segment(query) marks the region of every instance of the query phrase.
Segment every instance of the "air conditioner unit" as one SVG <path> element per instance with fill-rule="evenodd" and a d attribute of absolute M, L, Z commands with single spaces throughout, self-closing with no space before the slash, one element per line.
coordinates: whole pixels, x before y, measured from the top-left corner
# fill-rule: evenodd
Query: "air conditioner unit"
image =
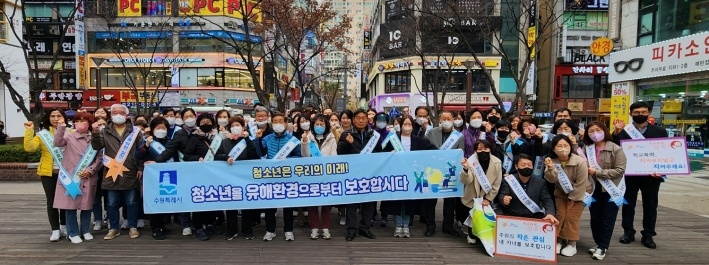
<path fill-rule="evenodd" d="M 578 54 L 585 55 L 589 53 L 588 49 L 579 49 L 577 53 Z"/>

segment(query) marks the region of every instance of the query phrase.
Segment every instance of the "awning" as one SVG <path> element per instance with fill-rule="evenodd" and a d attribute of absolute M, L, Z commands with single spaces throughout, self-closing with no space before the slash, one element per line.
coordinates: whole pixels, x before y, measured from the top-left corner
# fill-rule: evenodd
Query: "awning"
<path fill-rule="evenodd" d="M 68 109 L 69 107 L 69 103 L 67 102 L 42 102 L 42 107 L 46 109 L 57 108 L 64 109 Z M 34 108 L 36 104 L 32 103 L 30 104 L 30 108 Z"/>

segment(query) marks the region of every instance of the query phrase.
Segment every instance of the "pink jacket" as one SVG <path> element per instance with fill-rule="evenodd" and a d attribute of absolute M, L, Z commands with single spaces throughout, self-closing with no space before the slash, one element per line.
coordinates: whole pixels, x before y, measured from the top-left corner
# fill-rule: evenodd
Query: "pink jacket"
<path fill-rule="evenodd" d="M 66 190 L 62 183 L 58 180 L 54 201 L 54 208 L 72 210 L 91 210 L 97 187 L 97 171 L 103 166 L 100 159 L 103 155 L 103 151 L 99 151 L 91 164 L 87 169 L 91 172 L 91 176 L 87 178 L 81 178 L 80 187 L 82 194 L 75 199 L 66 194 Z M 66 126 L 57 126 L 54 137 L 54 145 L 58 147 L 65 147 L 63 159 L 61 164 L 68 173 L 72 174 L 79 163 L 85 152 L 90 147 L 91 139 L 90 134 L 84 135 L 78 132 L 70 131 L 66 133 Z"/>

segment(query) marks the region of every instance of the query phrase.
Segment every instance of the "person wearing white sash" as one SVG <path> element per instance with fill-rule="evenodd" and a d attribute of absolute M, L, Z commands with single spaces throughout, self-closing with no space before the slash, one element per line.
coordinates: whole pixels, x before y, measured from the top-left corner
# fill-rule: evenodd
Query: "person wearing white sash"
<path fill-rule="evenodd" d="M 577 252 L 576 247 L 576 243 L 580 238 L 580 219 L 584 208 L 583 201 L 586 192 L 591 192 L 591 184 L 588 178 L 588 166 L 586 161 L 571 148 L 571 140 L 563 134 L 558 134 L 550 141 L 553 149 L 545 160 L 546 169 L 543 177 L 549 182 L 556 184 L 555 197 L 557 218 L 560 224 L 557 230 L 557 241 L 556 250 L 557 254 L 569 257 L 574 256 Z"/>
<path fill-rule="evenodd" d="M 572 136 L 577 134 L 579 130 L 578 126 L 574 121 L 566 119 L 560 119 L 555 122 L 549 134 L 545 134 L 544 137 L 549 137 L 546 142 L 542 141 L 542 142 L 539 141 L 535 142 L 535 149 L 536 155 L 540 155 L 544 156 L 549 154 L 553 152 L 554 148 L 551 143 L 553 138 L 557 135 L 564 135 L 568 137 L 571 142 L 571 150 L 577 151 L 580 143 L 578 142 L 576 137 Z M 556 187 L 555 183 L 548 182 L 547 186 L 550 194 L 555 194 Z"/>
<path fill-rule="evenodd" d="M 297 139 L 302 139 L 302 135 L 310 132 L 312 128 L 310 114 L 305 113 L 295 116 L 294 130 L 291 135 Z M 309 217 L 308 208 L 306 207 L 296 207 L 293 211 L 293 216 L 298 218 L 297 222 L 299 226 L 305 226 L 305 217 Z"/>
<path fill-rule="evenodd" d="M 325 115 L 319 114 L 311 121 L 314 126 L 312 131 L 303 133 L 301 137 L 301 153 L 303 157 L 333 156 L 337 155 L 337 143 L 335 135 L 332 131 L 328 117 L 337 117 L 334 115 Z M 327 205 L 321 206 L 310 206 L 308 210 L 309 213 L 308 220 L 311 230 L 310 239 L 314 240 L 321 237 L 327 240 L 331 239 L 331 235 L 329 231 L 330 218 L 332 206 Z"/>
<path fill-rule="evenodd" d="M 518 173 L 507 176 L 501 185 L 497 200 L 502 207 L 499 214 L 513 216 L 528 218 L 544 219 L 553 224 L 558 224 L 558 220 L 555 217 L 555 209 L 552 198 L 546 187 L 546 182 L 540 178 L 532 177 L 534 165 L 534 157 L 524 154 L 516 155 L 514 161 L 515 169 Z"/>
<path fill-rule="evenodd" d="M 93 231 L 99 231 L 102 229 L 102 225 L 105 219 L 103 211 L 107 206 L 107 192 L 101 189 L 101 185 L 104 174 L 104 167 L 100 167 L 98 171 L 97 178 L 97 187 L 94 199 L 94 203 L 92 209 L 93 214 L 94 218 L 94 224 Z M 100 128 L 105 125 L 108 120 L 108 111 L 105 107 L 100 107 L 95 110 L 94 115 L 94 121 L 99 122 Z"/>
<path fill-rule="evenodd" d="M 97 182 L 97 175 L 98 169 L 102 167 L 101 162 L 102 152 L 93 150 L 90 145 L 91 138 L 90 137 L 89 126 L 94 122 L 94 118 L 90 113 L 84 112 L 78 112 L 73 118 L 73 123 L 76 130 L 67 132 L 67 126 L 63 123 L 59 124 L 54 136 L 54 146 L 65 148 L 63 159 L 61 163 L 62 167 L 68 171 L 71 175 L 72 181 L 78 184 L 81 190 L 82 194 L 74 199 L 70 196 L 66 196 L 67 190 L 60 182 L 57 183 L 54 204 L 54 208 L 66 210 L 67 228 L 68 239 L 73 243 L 82 243 L 81 235 L 86 240 L 94 239 L 90 232 L 91 216 Z M 77 221 L 77 211 L 80 210 L 80 227 Z"/>
<path fill-rule="evenodd" d="M 168 130 L 168 137 L 171 138 L 175 131 L 178 126 L 176 126 L 176 112 L 174 109 L 170 108 L 166 108 L 162 113 L 162 118 L 166 119 L 169 125 Z M 151 123 L 152 125 L 152 119 L 151 121 L 150 125 Z"/>
<path fill-rule="evenodd" d="M 634 227 L 635 208 L 639 190 L 642 194 L 643 214 L 643 229 L 641 232 L 641 242 L 645 247 L 653 249 L 657 247 L 653 239 L 657 234 L 655 230 L 657 218 L 658 196 L 661 183 L 664 182 L 663 176 L 656 173 L 646 176 L 633 176 L 625 178 L 627 187 L 624 197 L 628 203 L 622 207 L 622 226 L 624 230 L 624 234 L 620 239 L 620 243 L 627 244 L 635 241 L 635 235 L 636 231 Z M 650 124 L 648 120 L 651 110 L 650 105 L 646 102 L 641 102 L 632 103 L 629 108 L 633 121 L 631 125 L 627 125 L 621 121 L 615 123 L 615 129 L 613 133 L 613 142 L 619 145 L 621 140 L 633 139 L 656 138 L 664 138 L 668 137 L 667 131 L 663 128 Z"/>
<path fill-rule="evenodd" d="M 493 148 L 493 144 L 486 140 L 482 140 L 475 143 L 476 153 L 469 159 L 463 158 L 462 162 L 463 170 L 460 176 L 460 180 L 465 186 L 462 202 L 469 210 L 473 208 L 475 198 L 483 198 L 482 206 L 492 206 L 499 192 L 502 180 L 502 161 L 490 153 Z M 468 236 L 467 240 L 469 244 L 477 244 L 477 239 L 472 232 L 472 228 L 468 228 Z"/>
<path fill-rule="evenodd" d="M 606 255 L 612 236 L 618 211 L 623 200 L 623 194 L 625 190 L 625 181 L 623 177 L 626 166 L 626 157 L 621 147 L 612 142 L 612 137 L 604 123 L 593 121 L 586 126 L 586 137 L 583 139 L 586 145 L 584 149 L 585 155 L 589 164 L 589 176 L 593 177 L 595 187 L 593 194 L 594 200 L 589 207 L 591 230 L 596 246 L 591 248 L 589 251 L 593 259 L 602 260 Z"/>
<path fill-rule="evenodd" d="M 450 150 L 452 149 L 465 150 L 465 139 L 461 132 L 454 130 L 454 124 L 455 118 L 450 111 L 441 111 L 439 114 L 439 123 L 440 127 L 432 128 L 426 136 L 426 139 L 437 148 Z M 452 227 L 455 219 L 455 211 L 457 204 L 462 204 L 460 198 L 445 198 L 443 201 L 443 211 L 442 232 L 457 237 L 461 234 Z M 426 237 L 434 234 L 436 229 L 436 208 L 438 199 L 425 199 L 420 201 L 422 209 L 424 214 L 427 228 L 425 233 Z M 459 216 L 458 220 L 467 218 L 467 211 L 465 217 Z"/>
<path fill-rule="evenodd" d="M 215 157 L 215 161 L 225 161 L 231 166 L 234 161 L 249 160 L 256 160 L 261 159 L 256 153 L 253 141 L 250 139 L 249 134 L 246 130 L 246 123 L 242 116 L 232 116 L 227 126 L 230 133 L 228 138 L 223 140 L 220 147 L 217 151 Z M 238 214 L 239 210 L 226 210 L 227 233 L 224 239 L 232 240 L 238 236 L 239 229 L 238 224 Z M 253 227 L 253 214 L 254 210 L 241 210 L 242 214 L 242 222 L 241 231 L 247 240 L 254 240 Z"/>
<path fill-rule="evenodd" d="M 266 136 L 263 135 L 264 131 L 260 128 L 257 132 L 255 143 L 256 151 L 266 155 L 266 159 L 284 159 L 301 157 L 301 149 L 296 145 L 301 142 L 290 134 L 286 132 L 286 120 L 284 114 L 280 113 L 273 113 L 272 120 L 273 133 Z M 276 208 L 265 209 L 265 215 L 267 231 L 263 239 L 265 241 L 270 241 L 274 239 L 276 235 L 276 219 L 275 215 L 278 209 Z M 294 217 L 293 212 L 294 208 L 284 208 L 283 212 L 285 241 L 294 241 L 293 226 Z M 296 139 L 295 143 L 292 139 Z M 289 152 L 286 147 L 290 149 Z"/>
<path fill-rule="evenodd" d="M 102 181 L 102 189 L 108 190 L 108 205 L 107 214 L 109 221 L 109 232 L 103 239 L 110 240 L 120 235 L 119 218 L 119 208 L 121 204 L 121 197 L 125 198 L 130 238 L 138 238 L 140 234 L 137 229 L 138 204 L 143 168 L 143 162 L 134 158 L 134 152 L 143 140 L 143 136 L 127 117 L 129 113 L 128 109 L 125 105 L 115 104 L 111 106 L 111 120 L 103 130 L 99 130 L 99 122 L 92 123 L 91 145 L 94 150 L 104 149 L 104 163 L 107 167 L 105 177 Z"/>
<path fill-rule="evenodd" d="M 492 149 L 491 154 L 497 158 L 502 161 L 501 168 L 503 176 L 515 173 L 514 171 L 512 146 L 514 139 L 510 136 L 512 125 L 506 120 L 499 120 L 495 125 L 496 134 L 494 147 Z"/>
<path fill-rule="evenodd" d="M 62 161 L 56 161 L 55 156 L 61 156 L 62 152 L 60 148 L 54 146 L 52 138 L 58 125 L 66 121 L 66 116 L 62 110 L 58 109 L 54 109 L 46 113 L 41 124 L 41 132 L 35 133 L 34 123 L 30 121 L 24 123 L 25 130 L 24 141 L 24 150 L 27 152 L 36 152 L 38 148 L 41 150 L 41 156 L 36 173 L 40 176 L 41 183 L 46 197 L 46 208 L 49 221 L 52 231 L 50 238 L 50 242 L 57 242 L 61 237 L 66 235 L 66 216 L 65 211 L 54 208 L 54 201 L 59 169 L 58 165 Z"/>

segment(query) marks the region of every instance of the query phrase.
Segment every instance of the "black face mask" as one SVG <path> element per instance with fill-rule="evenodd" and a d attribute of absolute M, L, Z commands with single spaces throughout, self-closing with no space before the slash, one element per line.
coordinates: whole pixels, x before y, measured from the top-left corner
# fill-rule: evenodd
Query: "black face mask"
<path fill-rule="evenodd" d="M 493 125 L 497 123 L 497 122 L 501 119 L 495 116 L 491 116 L 489 117 L 488 118 L 488 122 L 492 124 Z"/>
<path fill-rule="evenodd" d="M 490 159 L 490 152 L 486 152 L 482 151 L 481 152 L 477 152 L 478 159 L 481 161 L 486 161 Z"/>
<path fill-rule="evenodd" d="M 637 124 L 642 124 L 648 121 L 648 116 L 644 115 L 637 115 L 632 117 L 634 122 Z"/>
<path fill-rule="evenodd" d="M 520 176 L 528 177 L 532 175 L 533 173 L 533 169 L 531 168 L 518 168 L 517 170 Z"/>
<path fill-rule="evenodd" d="M 213 125 L 209 124 L 203 124 L 205 125 L 200 125 L 199 127 L 202 132 L 206 133 L 210 133 L 212 131 L 213 127 Z"/>
<path fill-rule="evenodd" d="M 4 129 L 4 125 L 0 125 L 0 130 L 3 130 Z"/>
<path fill-rule="evenodd" d="M 509 133 L 508 131 L 499 131 L 498 129 L 497 134 L 498 138 L 502 139 L 506 139 L 508 137 Z"/>

